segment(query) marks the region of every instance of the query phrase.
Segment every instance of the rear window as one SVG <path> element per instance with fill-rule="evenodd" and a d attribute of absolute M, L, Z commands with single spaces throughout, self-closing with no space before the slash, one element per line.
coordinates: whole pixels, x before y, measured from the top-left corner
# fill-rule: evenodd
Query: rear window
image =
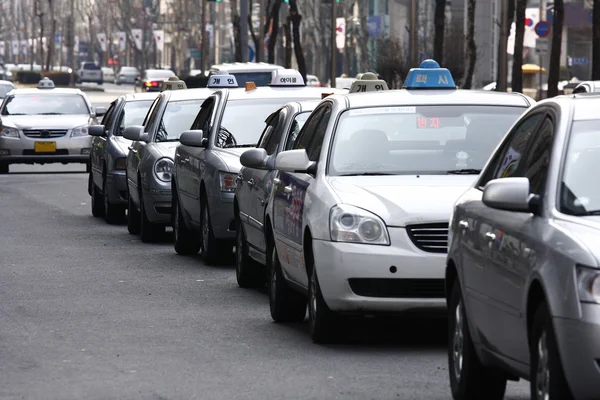
<path fill-rule="evenodd" d="M 238 83 L 238 87 L 245 87 L 246 82 L 254 82 L 258 86 L 268 86 L 271 78 L 271 72 L 249 72 L 245 73 L 232 73 L 235 77 Z"/>
<path fill-rule="evenodd" d="M 83 68 L 85 70 L 100 70 L 100 67 L 98 66 L 94 63 L 84 63 Z"/>

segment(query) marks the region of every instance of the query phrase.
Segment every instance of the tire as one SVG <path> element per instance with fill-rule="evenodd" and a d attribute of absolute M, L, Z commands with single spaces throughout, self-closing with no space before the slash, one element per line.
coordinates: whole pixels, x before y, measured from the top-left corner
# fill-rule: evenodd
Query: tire
<path fill-rule="evenodd" d="M 148 220 L 143 198 L 140 192 L 140 231 L 141 241 L 145 243 L 149 243 L 154 242 L 164 233 L 165 229 L 164 225 L 154 224 Z"/>
<path fill-rule="evenodd" d="M 88 161 L 88 163 L 86 163 L 86 173 L 91 173 L 91 165 Z"/>
<path fill-rule="evenodd" d="M 7 163 L 0 163 L 0 174 L 8 174 L 9 172 L 9 164 Z"/>
<path fill-rule="evenodd" d="M 104 217 L 104 211 L 103 196 L 99 191 L 90 174 L 91 184 L 91 203 L 92 215 L 97 218 Z"/>
<path fill-rule="evenodd" d="M 323 297 L 318 280 L 316 269 L 313 263 L 309 286 L 308 308 L 309 312 L 309 330 L 311 338 L 313 342 L 323 344 L 332 342 L 338 335 L 339 316 L 329 309 Z"/>
<path fill-rule="evenodd" d="M 230 258 L 232 253 L 232 245 L 226 241 L 216 239 L 213 232 L 207 198 L 204 193 L 201 198 L 201 247 L 204 260 L 207 265 L 217 265 L 222 261 Z"/>
<path fill-rule="evenodd" d="M 534 315 L 530 338 L 530 395 L 532 400 L 542 400 L 546 398 L 550 400 L 570 400 L 574 399 L 567 382 L 561 362 L 552 321 L 545 303 L 542 303 L 537 309 Z M 540 359 L 540 352 L 546 353 L 544 358 Z M 548 398 L 543 395 L 547 394 Z"/>
<path fill-rule="evenodd" d="M 249 256 L 248 245 L 243 227 L 242 221 L 238 219 L 236 233 L 236 277 L 238 285 L 242 288 L 255 288 L 264 287 L 266 283 L 265 268 Z"/>
<path fill-rule="evenodd" d="M 107 183 L 105 178 L 103 184 L 103 189 L 102 193 L 103 197 L 104 215 L 105 219 L 108 224 L 117 224 L 124 220 L 125 213 L 125 209 L 122 205 L 118 204 L 112 204 L 109 199 Z"/>
<path fill-rule="evenodd" d="M 194 232 L 187 228 L 181 212 L 179 202 L 174 190 L 173 193 L 172 205 L 173 215 L 173 226 L 174 248 L 177 254 L 184 255 L 190 255 L 197 254 L 199 251 L 201 246 L 199 238 Z"/>
<path fill-rule="evenodd" d="M 305 318 L 307 306 L 307 298 L 300 293 L 292 289 L 285 280 L 283 275 L 276 248 L 273 243 L 270 251 L 271 257 L 269 272 L 269 301 L 271 317 L 276 322 L 302 322 Z"/>
<path fill-rule="evenodd" d="M 139 211 L 137 209 L 134 204 L 130 194 L 128 192 L 128 209 L 127 214 L 128 226 L 127 224 L 128 232 L 131 234 L 137 235 L 140 234 L 140 226 L 141 224 Z"/>
<path fill-rule="evenodd" d="M 466 314 L 459 284 L 455 281 L 451 294 L 448 310 L 448 367 L 452 397 L 456 400 L 477 400 L 481 399 L 492 400 L 503 400 L 507 382 L 505 377 L 500 371 L 488 367 L 482 364 L 477 356 L 468 326 L 468 319 Z"/>

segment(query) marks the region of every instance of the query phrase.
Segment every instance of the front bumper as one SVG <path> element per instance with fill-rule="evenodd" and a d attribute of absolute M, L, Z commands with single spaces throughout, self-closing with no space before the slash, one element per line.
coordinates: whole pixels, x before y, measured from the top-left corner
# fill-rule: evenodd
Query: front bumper
<path fill-rule="evenodd" d="M 143 195 L 144 206 L 148 220 L 152 223 L 170 225 L 171 223 L 171 209 L 172 205 L 171 201 L 172 199 L 171 190 L 164 189 L 160 190 L 153 189 L 149 190 L 144 188 Z"/>
<path fill-rule="evenodd" d="M 0 137 L 0 162 L 9 164 L 30 163 L 53 163 L 58 162 L 67 163 L 71 162 L 76 163 L 85 163 L 89 162 L 92 139 L 91 136 L 87 136 L 71 138 L 69 132 L 64 136 L 50 139 L 32 138 L 28 137 L 21 133 L 19 138 L 7 137 Z M 56 152 L 48 153 L 35 153 L 35 142 L 56 142 Z"/>
<path fill-rule="evenodd" d="M 597 400 L 600 394 L 600 305 L 592 304 L 581 304 L 582 316 L 580 320 L 560 318 L 554 318 L 554 326 L 564 372 L 571 390 L 575 398 L 582 400 Z"/>
<path fill-rule="evenodd" d="M 220 196 L 216 197 L 209 197 L 208 200 L 209 204 L 210 220 L 215 238 L 220 239 L 235 239 L 235 225 L 233 201 L 234 197 L 234 193 L 220 193 Z"/>
<path fill-rule="evenodd" d="M 106 188 L 110 202 L 114 204 L 126 204 L 128 201 L 128 195 L 126 175 L 126 171 L 118 170 L 113 170 L 115 171 L 108 172 L 106 176 Z"/>
<path fill-rule="evenodd" d="M 389 228 L 391 246 L 384 246 L 314 240 L 313 247 L 315 266 L 324 300 L 332 311 L 363 313 L 390 313 L 407 311 L 413 309 L 427 309 L 433 311 L 443 311 L 446 306 L 444 287 L 444 274 L 446 254 L 425 252 L 417 248 L 410 239 L 404 228 Z"/>

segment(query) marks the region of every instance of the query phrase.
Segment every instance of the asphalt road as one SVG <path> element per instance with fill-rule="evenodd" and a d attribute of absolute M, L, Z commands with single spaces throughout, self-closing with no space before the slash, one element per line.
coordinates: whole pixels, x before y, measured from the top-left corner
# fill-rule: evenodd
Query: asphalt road
<path fill-rule="evenodd" d="M 205 267 L 201 258 L 176 256 L 167 233 L 163 243 L 148 245 L 128 233 L 125 226 L 112 226 L 91 216 L 84 165 L 47 165 L 39 166 L 12 166 L 10 175 L 0 175 L 0 399 L 304 399 L 404 399 L 449 399 L 446 351 L 446 321 L 439 319 L 358 320 L 349 322 L 338 345 L 314 345 L 309 338 L 307 324 L 274 324 L 270 318 L 266 293 L 237 288 L 233 266 Z M 528 383 L 510 383 L 506 399 L 528 399 Z"/>

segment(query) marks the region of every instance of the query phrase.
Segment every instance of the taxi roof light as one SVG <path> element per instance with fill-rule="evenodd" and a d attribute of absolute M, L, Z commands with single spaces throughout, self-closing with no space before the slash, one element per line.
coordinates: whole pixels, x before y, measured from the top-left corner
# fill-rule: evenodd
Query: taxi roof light
<path fill-rule="evenodd" d="M 403 89 L 457 89 L 455 82 L 450 71 L 445 68 L 441 68 L 439 64 L 434 60 L 430 59 L 426 59 L 420 64 L 419 68 L 412 68 L 408 73 L 404 82 Z"/>
<path fill-rule="evenodd" d="M 292 87 L 307 86 L 300 72 L 294 69 L 278 69 L 271 72 L 271 78 L 269 86 L 274 87 Z"/>
<path fill-rule="evenodd" d="M 40 89 L 54 89 L 55 87 L 55 85 L 53 81 L 47 77 L 44 77 L 43 79 L 39 81 L 37 88 Z"/>
<path fill-rule="evenodd" d="M 389 89 L 385 81 L 378 78 L 376 74 L 371 72 L 366 72 L 360 75 L 360 77 L 353 82 L 350 88 L 349 93 L 357 93 L 377 91 L 385 91 Z"/>
<path fill-rule="evenodd" d="M 187 86 L 184 81 L 180 80 L 177 76 L 172 76 L 167 80 L 162 82 L 160 89 L 161 93 L 162 92 L 166 90 L 183 90 L 187 89 Z"/>
<path fill-rule="evenodd" d="M 250 81 L 245 83 L 245 90 L 248 91 L 254 90 L 258 88 L 257 87 L 255 83 Z"/>
<path fill-rule="evenodd" d="M 238 88 L 238 83 L 234 75 L 229 74 L 226 70 L 221 70 L 210 76 L 207 86 L 209 88 Z"/>

